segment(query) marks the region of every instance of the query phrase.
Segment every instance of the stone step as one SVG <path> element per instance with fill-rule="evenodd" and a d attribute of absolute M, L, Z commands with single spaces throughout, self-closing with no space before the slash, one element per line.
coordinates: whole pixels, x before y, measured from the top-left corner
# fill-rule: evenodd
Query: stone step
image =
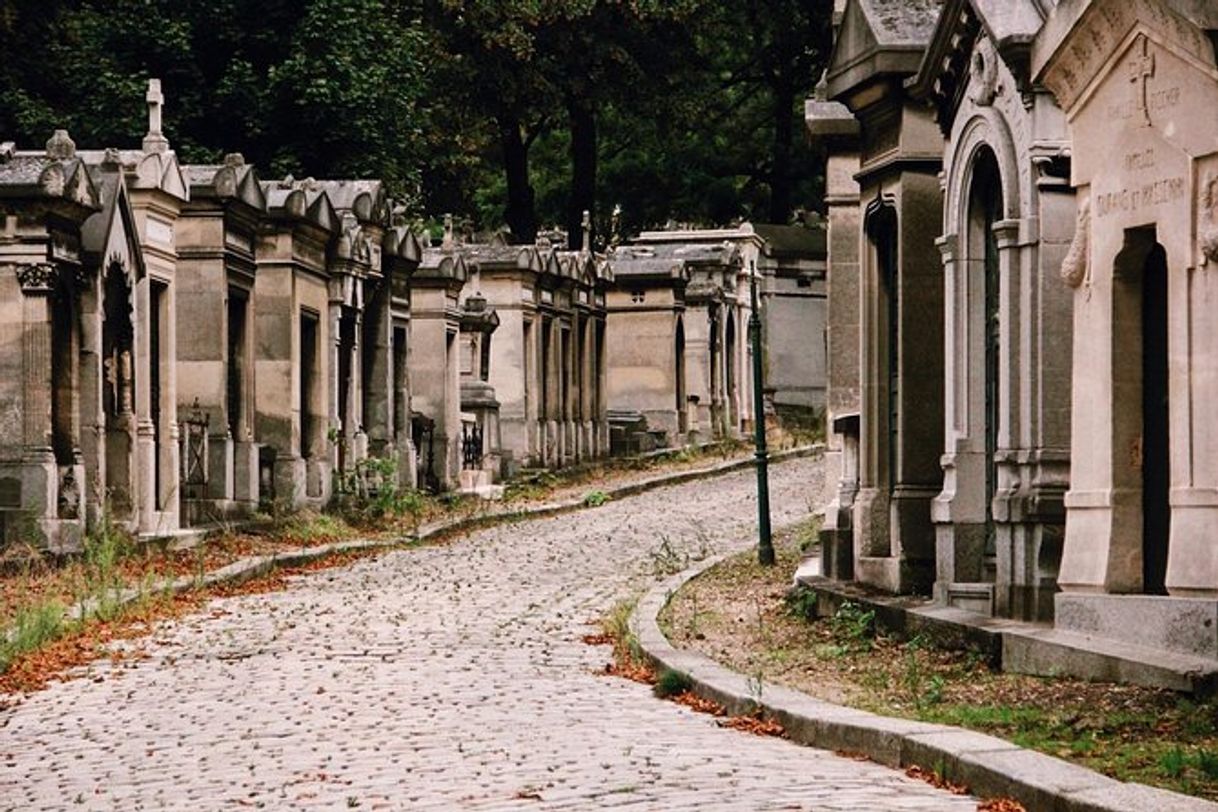
<path fill-rule="evenodd" d="M 1004 670 L 1041 676 L 1069 675 L 1095 681 L 1117 682 L 1164 688 L 1203 696 L 1213 694 L 1218 685 L 1218 660 L 1172 652 L 1110 639 L 1057 629 L 1019 626 L 1005 630 L 1002 636 L 1002 660 Z"/>

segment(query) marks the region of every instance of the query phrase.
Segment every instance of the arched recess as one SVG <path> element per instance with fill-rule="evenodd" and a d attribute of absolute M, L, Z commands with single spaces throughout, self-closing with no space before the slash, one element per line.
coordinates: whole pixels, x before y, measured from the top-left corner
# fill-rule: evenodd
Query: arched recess
<path fill-rule="evenodd" d="M 876 296 L 869 304 L 874 316 L 869 327 L 871 352 L 867 362 L 874 373 L 874 389 L 878 402 L 868 411 L 878 422 L 870 437 L 878 446 L 871 455 L 875 468 L 875 485 L 889 492 L 898 482 L 898 433 L 900 422 L 900 293 L 897 209 L 890 200 L 878 199 L 867 208 L 865 230 L 873 249 L 872 257 Z"/>
<path fill-rule="evenodd" d="M 1000 361 L 1003 350 L 1000 299 L 1001 273 L 995 227 L 1004 212 L 1002 176 L 995 153 L 988 145 L 982 145 L 974 153 L 970 168 L 968 194 L 960 245 L 967 310 L 956 318 L 963 318 L 966 338 L 959 350 L 965 354 L 960 369 L 965 372 L 967 390 L 964 397 L 970 448 L 983 454 L 984 488 L 981 493 L 982 504 L 974 506 L 975 515 L 984 516 L 985 554 L 992 557 L 996 551 L 993 502 L 998 487 L 997 458 L 1001 423 Z"/>
<path fill-rule="evenodd" d="M 734 308 L 729 307 L 727 311 L 727 318 L 725 326 L 725 389 L 726 393 L 725 420 L 731 434 L 739 430 L 739 418 L 737 406 L 737 335 Z"/>
<path fill-rule="evenodd" d="M 1114 487 L 1141 492 L 1141 521 L 1142 591 L 1149 594 L 1166 594 L 1165 584 L 1171 526 L 1168 317 L 1168 257 L 1154 227 L 1127 230 L 1124 246 L 1114 261 L 1112 359 L 1120 368 L 1113 371 L 1125 393 L 1120 408 L 1114 409 L 1112 452 L 1114 460 L 1129 455 L 1128 449 L 1136 449 L 1137 465 L 1114 467 Z"/>

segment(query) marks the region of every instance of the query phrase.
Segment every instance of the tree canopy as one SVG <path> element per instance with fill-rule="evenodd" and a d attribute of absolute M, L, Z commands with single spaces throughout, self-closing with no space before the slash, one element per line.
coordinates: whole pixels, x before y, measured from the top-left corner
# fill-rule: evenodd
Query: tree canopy
<path fill-rule="evenodd" d="M 819 169 L 802 136 L 801 107 L 827 60 L 832 0 L 82 0 L 0 1 L 0 139 L 40 145 L 55 128 L 68 128 L 77 142 L 92 147 L 134 145 L 143 134 L 146 79 L 159 77 L 167 97 L 165 131 L 185 161 L 214 161 L 226 152 L 242 152 L 266 176 L 380 176 L 414 215 L 432 219 L 451 212 L 477 229 L 508 227 L 514 240 L 531 241 L 542 224 L 565 225 L 576 241 L 582 210 L 591 210 L 599 237 L 606 239 L 612 210 L 619 206 L 626 232 L 674 220 L 716 225 L 742 218 L 785 223 L 796 209 L 819 206 Z"/>

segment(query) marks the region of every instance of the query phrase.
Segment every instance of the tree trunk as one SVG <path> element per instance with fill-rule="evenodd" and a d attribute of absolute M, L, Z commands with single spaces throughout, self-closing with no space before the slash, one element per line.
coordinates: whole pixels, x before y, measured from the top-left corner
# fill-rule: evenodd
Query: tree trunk
<path fill-rule="evenodd" d="M 521 125 L 517 116 L 509 111 L 501 111 L 497 116 L 507 187 L 507 200 L 505 212 L 505 220 L 510 230 L 513 244 L 531 244 L 535 242 L 538 228 L 534 192 L 530 182 L 528 162 L 528 148 L 523 137 Z"/>
<path fill-rule="evenodd" d="M 588 100 L 581 98 L 568 98 L 568 107 L 571 141 L 572 176 L 567 218 L 568 246 L 570 250 L 580 250 L 583 241 L 582 220 L 584 211 L 594 212 L 597 168 L 597 137 L 595 113 Z M 588 234 L 590 245 L 592 241 L 592 234 Z"/>
<path fill-rule="evenodd" d="M 785 76 L 781 76 L 772 84 L 773 103 L 772 112 L 774 129 L 771 156 L 769 222 L 777 224 L 786 224 L 790 219 L 793 208 L 793 189 L 794 183 L 792 175 L 795 94 L 794 84 Z"/>

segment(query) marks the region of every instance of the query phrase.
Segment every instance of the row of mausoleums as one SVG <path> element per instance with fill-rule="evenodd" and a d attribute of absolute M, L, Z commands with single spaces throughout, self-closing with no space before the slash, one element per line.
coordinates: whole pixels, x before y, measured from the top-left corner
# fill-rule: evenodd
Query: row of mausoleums
<path fill-rule="evenodd" d="M 752 420 L 745 327 L 751 311 L 746 289 L 756 267 L 767 305 L 824 285 L 823 240 L 804 241 L 808 256 L 772 249 L 748 225 L 730 232 L 664 232 L 656 239 L 680 255 L 686 237 L 707 260 L 667 259 L 663 290 L 628 270 L 634 248 L 594 253 L 585 235 L 583 250 L 561 250 L 545 238 L 529 246 L 458 238 L 450 224 L 437 247 L 404 226 L 379 180 L 264 180 L 235 153 L 216 165 L 182 165 L 161 131 L 161 93 L 155 81 L 149 88 L 149 130 L 139 150 L 82 151 L 61 131 L 37 152 L 0 144 L 0 367 L 0 512 L 6 537 L 40 537 L 55 549 L 69 549 L 103 516 L 138 534 L 157 535 L 267 507 L 323 507 L 337 496 L 400 487 L 493 492 L 495 481 L 521 467 L 559 467 L 604 457 L 611 448 L 610 410 L 627 418 L 616 427 L 623 450 L 737 436 Z M 822 379 L 783 390 L 793 401 L 824 396 Z M 823 293 L 797 300 L 823 313 Z"/>
<path fill-rule="evenodd" d="M 1057 623 L 1056 633 L 1088 634 L 1215 660 L 1218 648 L 1218 435 L 1207 411 L 1218 393 L 1218 8 L 1189 0 L 913 0 L 903 3 L 851 0 L 840 4 L 836 47 L 821 92 L 807 106 L 809 132 L 828 149 L 829 293 L 829 413 L 841 479 L 823 534 L 828 573 L 892 591 L 932 594 L 943 604 L 989 615 Z"/>

